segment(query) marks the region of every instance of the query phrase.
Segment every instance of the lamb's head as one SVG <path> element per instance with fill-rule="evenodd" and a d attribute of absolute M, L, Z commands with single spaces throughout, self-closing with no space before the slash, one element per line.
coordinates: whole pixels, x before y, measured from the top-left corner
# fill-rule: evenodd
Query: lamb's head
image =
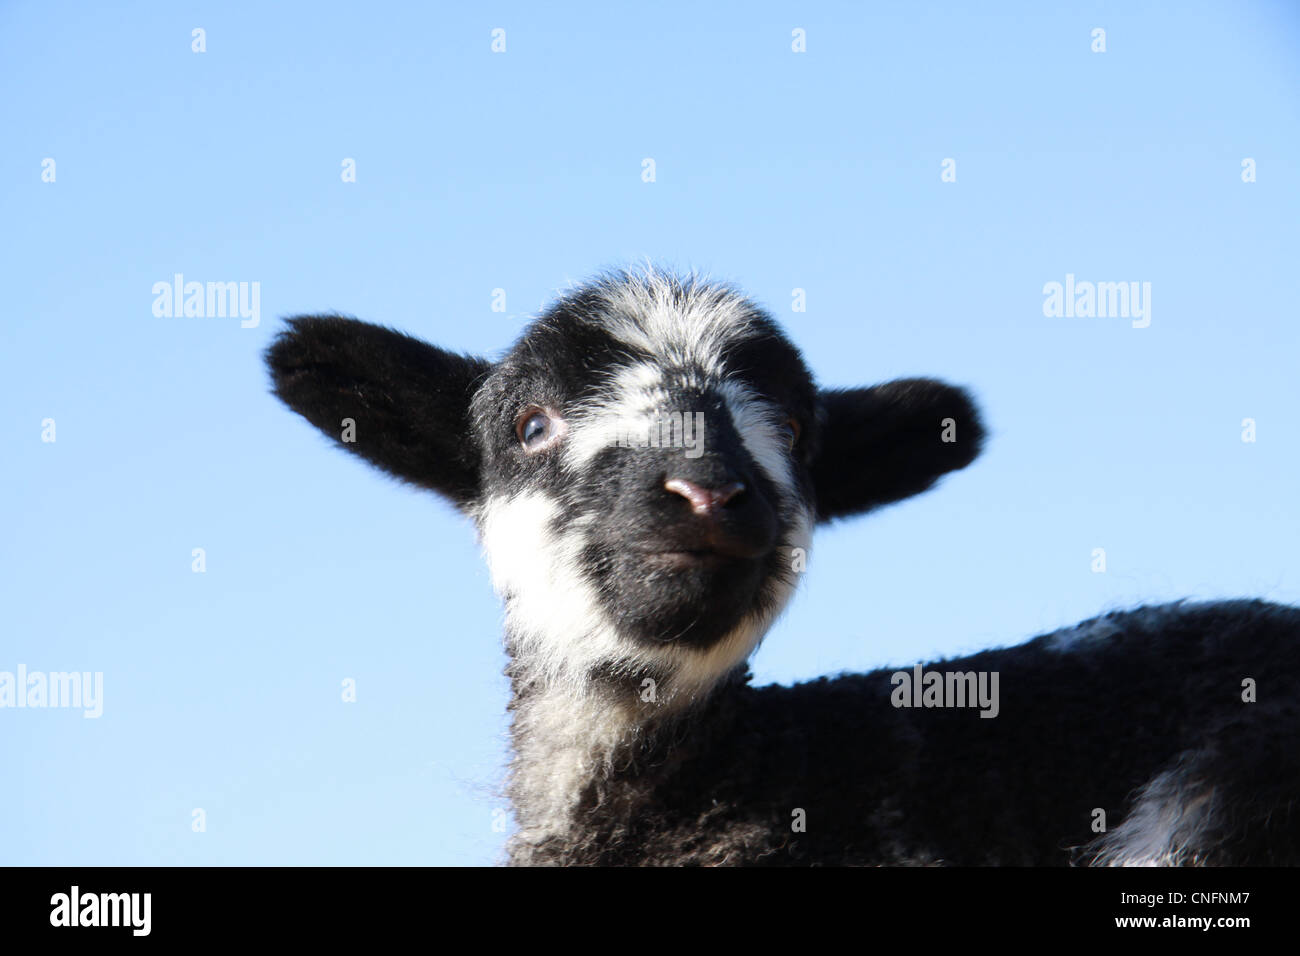
<path fill-rule="evenodd" d="M 910 379 L 864 389 L 819 391 L 795 348 L 762 310 L 729 288 L 700 280 L 619 273 L 566 295 L 531 325 L 499 362 L 455 355 L 390 330 L 340 317 L 295 318 L 268 354 L 277 392 L 284 401 L 346 447 L 389 472 L 442 494 L 476 519 L 497 589 L 506 601 L 510 650 L 532 678 L 584 687 L 610 680 L 655 678 L 672 697 L 691 697 L 745 660 L 788 599 L 806 559 L 814 523 L 857 513 L 923 491 L 945 472 L 967 465 L 977 453 L 983 433 L 969 399 L 960 390 L 928 379 Z"/>

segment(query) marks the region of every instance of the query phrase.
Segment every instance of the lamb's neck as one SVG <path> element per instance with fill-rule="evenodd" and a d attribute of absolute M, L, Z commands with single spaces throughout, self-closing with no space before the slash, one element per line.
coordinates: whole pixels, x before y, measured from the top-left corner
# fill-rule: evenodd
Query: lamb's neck
<path fill-rule="evenodd" d="M 514 655 L 507 671 L 512 683 L 512 743 L 514 752 L 508 785 L 519 829 L 509 848 L 515 862 L 540 862 L 579 842 L 577 829 L 591 827 L 596 819 L 608 823 L 635 811 L 638 802 L 653 798 L 654 782 L 647 777 L 671 773 L 669 754 L 680 757 L 691 750 L 689 722 L 702 707 L 744 680 L 740 672 L 708 690 L 693 686 L 691 693 L 673 693 L 671 674 L 654 677 L 610 667 L 606 673 L 590 673 L 585 681 L 558 678 Z"/>

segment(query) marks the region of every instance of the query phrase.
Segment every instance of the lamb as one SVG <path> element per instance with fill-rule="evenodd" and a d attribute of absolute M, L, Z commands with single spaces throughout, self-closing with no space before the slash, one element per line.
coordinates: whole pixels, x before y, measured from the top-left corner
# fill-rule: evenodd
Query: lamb
<path fill-rule="evenodd" d="M 978 456 L 985 434 L 972 399 L 962 389 L 930 379 L 904 379 L 864 388 L 821 389 L 773 319 L 730 286 L 649 271 L 609 274 L 564 296 L 532 323 L 499 362 L 455 354 L 395 331 L 337 315 L 293 318 L 266 354 L 276 393 L 292 410 L 378 468 L 445 498 L 473 519 L 504 606 L 513 748 L 508 787 L 518 825 L 506 849 L 511 864 L 716 865 L 866 864 L 1063 865 L 1295 864 L 1300 861 L 1300 721 L 1297 712 L 1299 609 L 1256 601 L 1171 604 L 1112 614 L 1020 644 L 905 672 L 840 675 L 791 686 L 752 687 L 746 662 L 794 591 L 817 524 L 858 515 L 925 491 Z M 972 708 L 972 698 L 996 688 L 996 706 Z"/>

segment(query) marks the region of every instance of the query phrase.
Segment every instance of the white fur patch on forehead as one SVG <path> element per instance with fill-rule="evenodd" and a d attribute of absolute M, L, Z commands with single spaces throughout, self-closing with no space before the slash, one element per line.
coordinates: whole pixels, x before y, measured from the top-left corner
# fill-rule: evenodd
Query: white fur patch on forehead
<path fill-rule="evenodd" d="M 587 524 L 580 518 L 561 530 L 556 520 L 563 512 L 559 501 L 545 492 L 534 492 L 489 497 L 477 510 L 481 539 L 495 588 L 506 603 L 507 627 L 516 657 L 527 662 L 533 674 L 554 686 L 562 685 L 577 698 L 590 692 L 589 675 L 595 667 L 618 666 L 632 672 L 647 666 L 668 675 L 670 696 L 683 701 L 707 690 L 713 683 L 748 658 L 792 595 L 798 576 L 792 572 L 776 584 L 772 609 L 747 615 L 730 634 L 705 650 L 677 645 L 649 646 L 621 636 L 582 569 L 581 554 L 588 541 Z M 811 547 L 812 516 L 802 509 L 790 520 L 790 529 L 780 546 L 784 550 Z"/>
<path fill-rule="evenodd" d="M 570 413 L 570 431 L 565 452 L 566 463 L 573 469 L 580 470 L 605 449 L 617 445 L 629 435 L 634 435 L 644 423 L 646 415 L 666 406 L 669 400 L 665 385 L 664 368 L 648 363 L 637 363 L 620 370 L 603 388 L 601 397 L 574 407 Z"/>
<path fill-rule="evenodd" d="M 725 380 L 716 387 L 725 402 L 734 426 L 752 459 L 773 483 L 787 496 L 796 495 L 796 482 L 788 439 L 781 427 L 779 410 L 770 402 L 762 398 L 747 386 L 737 380 Z"/>
<path fill-rule="evenodd" d="M 723 374 L 726 348 L 753 333 L 754 306 L 734 290 L 693 276 L 683 279 L 648 270 L 643 274 L 625 275 L 596 284 L 593 289 L 605 304 L 603 328 L 620 341 L 646 351 L 675 365 L 686 367 L 697 366 L 710 376 Z"/>
<path fill-rule="evenodd" d="M 667 437 L 665 423 L 686 418 L 691 432 L 690 451 L 702 455 L 707 449 L 707 435 L 703 433 L 701 407 L 685 407 L 672 399 L 671 392 L 684 390 L 702 394 L 712 391 L 720 393 L 721 380 L 709 380 L 699 368 L 670 368 L 645 362 L 639 362 L 621 369 L 603 386 L 600 395 L 573 406 L 568 413 L 569 434 L 565 448 L 565 461 L 570 469 L 578 473 L 606 448 L 631 444 L 639 439 L 643 445 L 655 430 Z"/>
<path fill-rule="evenodd" d="M 626 441 L 629 436 L 645 436 L 648 417 L 656 413 L 692 416 L 699 409 L 674 407 L 669 390 L 684 389 L 712 393 L 723 400 L 737 434 L 755 463 L 786 497 L 798 494 L 787 435 L 781 427 L 782 414 L 779 408 L 739 380 L 721 378 L 708 381 L 699 370 L 668 370 L 642 362 L 622 369 L 608 384 L 603 397 L 575 407 L 571 412 L 564 460 L 577 473 L 595 459 L 603 450 Z M 701 437 L 701 453 L 708 452 L 707 433 Z"/>

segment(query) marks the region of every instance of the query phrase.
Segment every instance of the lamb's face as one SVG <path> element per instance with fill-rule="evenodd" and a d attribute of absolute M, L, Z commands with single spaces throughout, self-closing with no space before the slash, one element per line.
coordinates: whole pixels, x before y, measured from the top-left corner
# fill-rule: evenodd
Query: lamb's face
<path fill-rule="evenodd" d="M 727 289 L 702 284 L 636 280 L 601 283 L 559 303 L 531 327 L 480 388 L 472 406 L 482 461 L 482 501 L 476 510 L 496 585 L 512 606 L 512 619 L 571 636 L 570 649 L 598 664 L 635 659 L 653 662 L 721 651 L 744 656 L 787 599 L 814 521 L 809 450 L 816 439 L 816 390 L 799 354 L 762 311 Z"/>
<path fill-rule="evenodd" d="M 962 390 L 928 379 L 905 379 L 865 388 L 817 391 L 798 353 L 759 309 L 725 287 L 651 274 L 614 276 L 569 295 L 538 320 L 500 363 L 457 354 L 389 329 L 336 315 L 293 318 L 266 355 L 279 397 L 346 449 L 394 475 L 440 494 L 477 518 L 496 586 L 506 599 L 512 653 L 536 676 L 565 680 L 581 694 L 596 675 L 663 676 L 680 693 L 704 688 L 747 656 L 790 595 L 796 572 L 802 568 L 813 522 L 852 515 L 927 490 L 942 474 L 970 463 L 983 437 L 975 410 Z"/>

